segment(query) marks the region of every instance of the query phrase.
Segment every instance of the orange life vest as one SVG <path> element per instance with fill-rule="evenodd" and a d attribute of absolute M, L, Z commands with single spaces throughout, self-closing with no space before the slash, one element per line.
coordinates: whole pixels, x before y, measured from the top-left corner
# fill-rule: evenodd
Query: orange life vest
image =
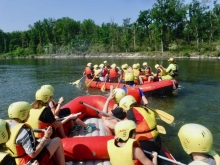
<path fill-rule="evenodd" d="M 91 74 L 92 74 L 92 69 L 91 71 L 90 67 L 87 66 L 85 69 L 85 73 L 86 75 Z"/>
<path fill-rule="evenodd" d="M 137 123 L 136 133 L 137 133 L 135 138 L 138 140 L 149 140 L 153 139 L 157 137 L 159 133 L 156 127 L 157 123 L 156 119 L 155 114 L 153 111 L 149 110 L 145 110 L 144 108 L 138 107 L 133 107 L 132 110 L 136 110 L 142 115 L 143 119 L 138 125 Z"/>
<path fill-rule="evenodd" d="M 118 73 L 116 72 L 115 68 L 111 68 L 109 72 L 109 78 L 117 78 L 118 77 Z"/>

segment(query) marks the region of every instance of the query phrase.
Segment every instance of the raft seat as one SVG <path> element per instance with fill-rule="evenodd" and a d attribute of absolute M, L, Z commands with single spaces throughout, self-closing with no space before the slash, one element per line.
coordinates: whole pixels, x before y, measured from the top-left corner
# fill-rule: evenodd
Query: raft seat
<path fill-rule="evenodd" d="M 87 124 L 94 125 L 95 125 L 97 129 L 94 131 L 90 133 L 84 131 L 84 128 L 80 128 L 82 129 L 78 131 L 73 132 L 75 133 L 71 133 L 70 132 L 69 137 L 75 137 L 92 136 L 105 136 L 106 134 L 106 132 L 103 124 L 102 119 L 98 118 L 86 118 L 82 120 Z M 109 160 L 87 160 L 85 161 L 73 161 L 73 165 L 111 165 Z"/>

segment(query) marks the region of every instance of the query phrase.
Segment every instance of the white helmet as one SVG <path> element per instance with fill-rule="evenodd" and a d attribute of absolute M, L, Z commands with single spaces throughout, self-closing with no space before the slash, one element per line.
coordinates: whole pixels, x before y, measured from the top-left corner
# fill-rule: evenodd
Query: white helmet
<path fill-rule="evenodd" d="M 141 65 L 145 66 L 148 66 L 147 62 L 145 62 Z"/>

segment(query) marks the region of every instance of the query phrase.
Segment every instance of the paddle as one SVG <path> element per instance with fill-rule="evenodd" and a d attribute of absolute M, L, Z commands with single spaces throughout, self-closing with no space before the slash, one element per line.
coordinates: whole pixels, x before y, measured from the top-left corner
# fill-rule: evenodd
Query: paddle
<path fill-rule="evenodd" d="M 64 120 L 64 119 L 68 118 L 69 114 L 68 116 L 61 118 L 55 119 L 58 121 Z M 83 114 L 85 112 L 80 112 L 78 113 L 72 114 L 77 117 L 79 115 Z M 70 115 L 72 115 L 71 113 Z"/>
<path fill-rule="evenodd" d="M 166 134 L 166 131 L 164 127 L 160 125 L 157 125 L 157 129 L 159 133 L 164 134 Z"/>
<path fill-rule="evenodd" d="M 84 82 L 84 87 L 88 87 L 86 88 L 90 87 L 91 83 L 92 83 L 96 76 L 96 74 L 91 80 L 85 83 Z"/>
<path fill-rule="evenodd" d="M 84 105 L 96 111 L 105 115 L 113 118 L 119 121 L 121 121 L 121 119 L 114 117 L 116 116 L 109 115 L 109 114 L 102 111 L 88 104 L 81 101 L 79 103 Z M 159 125 L 157 125 L 157 130 L 158 128 L 159 133 L 164 134 L 166 134 L 166 131 L 164 127 Z"/>
<path fill-rule="evenodd" d="M 173 160 L 170 159 L 162 156 L 161 155 L 157 155 L 158 158 L 171 162 L 175 163 L 176 164 L 183 165 L 187 165 L 180 162 Z M 152 155 L 152 152 L 151 152 L 144 150 L 142 150 L 146 153 Z"/>
<path fill-rule="evenodd" d="M 103 92 L 105 92 L 105 88 L 107 79 L 106 77 L 105 81 L 100 90 Z"/>
<path fill-rule="evenodd" d="M 96 108 L 88 104 L 81 101 L 79 103 L 84 105 L 100 113 L 113 118 L 119 121 L 120 121 L 122 120 L 118 118 L 107 113 L 103 112 L 103 111 Z"/>
<path fill-rule="evenodd" d="M 76 85 L 74 84 L 78 85 L 81 79 L 83 79 L 86 75 L 83 76 L 83 77 L 79 79 L 72 83 L 72 85 Z"/>
<path fill-rule="evenodd" d="M 169 124 L 173 123 L 174 119 L 174 116 L 171 115 L 161 110 L 155 109 L 150 108 L 145 106 L 141 106 L 144 108 L 149 109 L 153 111 L 154 111 L 154 113 L 158 115 L 160 118 L 160 119 Z"/>

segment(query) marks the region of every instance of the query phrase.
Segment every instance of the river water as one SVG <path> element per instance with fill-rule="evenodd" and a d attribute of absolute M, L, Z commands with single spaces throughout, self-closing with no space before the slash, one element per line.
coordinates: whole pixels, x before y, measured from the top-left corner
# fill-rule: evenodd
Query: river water
<path fill-rule="evenodd" d="M 174 116 L 175 120 L 173 124 L 169 125 L 159 120 L 158 123 L 164 126 L 167 132 L 167 135 L 161 135 L 163 143 L 178 161 L 184 163 L 188 163 L 190 157 L 183 151 L 177 135 L 179 129 L 183 124 L 192 122 L 204 125 L 212 132 L 214 139 L 214 143 L 213 147 L 220 155 L 220 128 L 219 124 L 220 112 L 220 61 L 217 59 L 176 59 L 179 66 L 179 75 L 177 79 L 179 83 L 179 87 L 172 95 L 154 96 L 149 96 L 148 98 L 150 107 L 166 111 Z M 140 58 L 136 59 L 132 58 L 92 58 L 74 58 L 58 59 L 54 58 L 52 59 L 0 59 L 0 118 L 6 119 L 8 106 L 12 103 L 18 101 L 27 101 L 31 103 L 35 98 L 35 93 L 43 84 L 50 84 L 54 86 L 55 90 L 53 98 L 58 101 L 59 97 L 64 96 L 66 103 L 78 96 L 83 95 L 92 95 L 96 94 L 108 96 L 108 92 L 103 93 L 98 89 L 87 89 L 83 88 L 83 79 L 78 86 L 72 86 L 71 83 L 81 78 L 83 70 L 88 62 L 92 62 L 94 64 L 99 64 L 106 60 L 111 64 L 116 63 L 118 67 L 125 63 L 131 65 L 138 62 L 141 64 L 146 61 L 153 69 L 155 64 L 155 59 L 148 59 Z M 157 59 L 163 66 L 167 67 L 168 64 L 167 59 Z"/>

